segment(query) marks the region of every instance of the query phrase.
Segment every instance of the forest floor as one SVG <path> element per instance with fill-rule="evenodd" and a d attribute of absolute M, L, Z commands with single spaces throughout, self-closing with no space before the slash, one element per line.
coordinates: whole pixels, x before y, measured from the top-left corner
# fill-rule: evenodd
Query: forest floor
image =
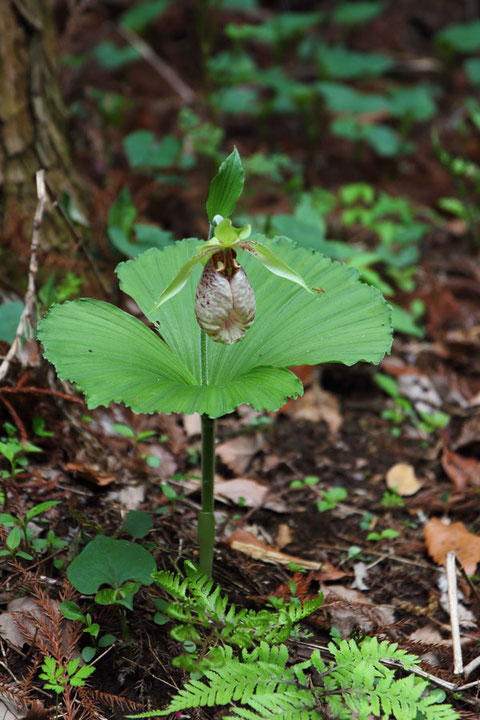
<path fill-rule="evenodd" d="M 457 551 L 463 666 L 479 657 L 480 598 L 476 565 L 480 560 L 479 535 L 480 439 L 480 269 L 471 229 L 463 219 L 437 215 L 419 244 L 414 287 L 396 291 L 395 302 L 407 310 L 416 299 L 423 303 L 422 334 L 396 333 L 392 351 L 379 365 L 300 367 L 305 395 L 272 413 L 258 413 L 245 406 L 217 422 L 216 544 L 213 576 L 235 604 L 260 609 L 271 595 L 304 599 L 324 592 L 324 605 L 309 619 L 304 643 L 328 644 L 333 627 L 343 638 L 377 635 L 421 656 L 423 669 L 449 688 L 473 685 L 448 697 L 464 719 L 479 717 L 478 667 L 455 675 L 444 565 L 446 548 Z M 56 499 L 61 503 L 47 512 L 48 528 L 68 544 L 29 559 L 2 557 L 0 599 L 3 605 L 0 669 L 6 699 L 23 687 L 27 703 L 37 703 L 28 720 L 55 717 L 55 694 L 43 688 L 37 674 L 44 655 L 54 653 L 45 637 L 39 647 L 34 635 L 20 637 L 10 614 L 12 598 L 30 601 L 38 614 L 65 597 L 88 609 L 104 634 L 120 635 L 120 608 L 96 605 L 69 590 L 65 569 L 85 541 L 98 533 L 127 538 L 122 528 L 127 512 L 142 510 L 153 517 L 154 525 L 143 541 L 154 553 L 158 568 L 170 570 L 197 558 L 196 518 L 199 507 L 200 427 L 198 416 L 136 415 L 122 405 L 89 410 L 73 387 L 57 380 L 51 366 L 30 346 L 30 353 L 12 364 L 0 394 L 0 426 L 9 422 L 13 436 L 33 442 L 42 452 L 25 452 L 13 480 L 8 480 L 10 462 L 2 462 L 9 503 L 3 511 L 24 516 L 32 505 Z M 82 294 L 106 300 L 140 314 L 114 286 L 113 269 L 122 258 L 107 240 L 108 211 L 123 186 L 128 186 L 142 222 L 158 223 L 176 238 L 206 236 L 204 204 L 215 161 L 205 156 L 175 184 L 129 168 L 122 151 L 123 137 L 137 129 L 148 128 L 160 136 L 174 132 L 181 97 L 144 59 L 112 71 L 90 60 L 78 69 L 71 64 L 61 72 L 67 106 L 84 108 L 71 117 L 70 136 L 89 211 L 89 231 L 79 226 L 110 295 L 101 292 L 91 268 L 72 248 L 41 257 L 40 278 L 69 271 L 82 278 Z M 304 131 L 296 115 L 261 121 L 249 115 L 221 115 L 226 154 L 235 143 L 243 159 L 257 151 L 285 153 L 301 166 L 305 191 L 318 186 L 333 193 L 348 183 L 363 182 L 390 195 L 407 197 L 420 218 L 435 208 L 438 198 L 455 195 L 455 184 L 432 150 L 432 123 L 452 153 L 464 150 L 452 123 L 468 90 L 462 70 L 454 67 L 446 79 L 438 68 L 431 37 L 440 28 L 462 18 L 454 1 L 419 8 L 417 3 L 402 1 L 348 38 L 354 48 L 387 52 L 401 59 L 400 72 L 416 84 L 427 79 L 443 87 L 434 121 L 414 126 L 415 153 L 383 158 L 364 146 L 358 154 L 351 142 L 337 136 L 317 137 L 313 157 L 305 150 Z M 140 589 L 127 616 L 131 643 L 118 641 L 97 655 L 88 698 L 60 717 L 98 717 L 121 718 L 128 713 L 164 707 L 185 676 L 170 664 L 178 650 L 165 625 L 155 624 L 154 585 Z M 209 119 L 197 43 L 186 5 L 179 3 L 146 34 L 149 44 L 190 87 L 196 112 Z M 126 4 L 100 2 L 69 18 L 58 16 L 60 54 L 75 58 L 105 40 L 118 39 L 116 20 Z M 256 180 L 254 191 L 243 200 L 242 214 L 290 213 L 293 199 L 280 183 Z M 342 227 L 335 211 L 328 217 L 328 238 L 357 241 L 362 229 Z M 91 88 L 125 98 L 117 120 L 96 100 Z M 466 146 L 471 159 L 480 162 L 480 136 L 471 133 Z M 449 414 L 449 423 L 424 424 L 421 412 Z M 19 278 L 28 269 L 29 243 L 18 250 Z M 78 649 L 86 644 L 85 634 L 64 629 L 65 622 L 51 633 L 74 633 Z M 330 508 L 320 512 L 316 504 L 333 496 Z M 194 711 L 197 718 L 214 716 L 209 709 Z M 315 3 L 328 13 L 333 3 Z"/>

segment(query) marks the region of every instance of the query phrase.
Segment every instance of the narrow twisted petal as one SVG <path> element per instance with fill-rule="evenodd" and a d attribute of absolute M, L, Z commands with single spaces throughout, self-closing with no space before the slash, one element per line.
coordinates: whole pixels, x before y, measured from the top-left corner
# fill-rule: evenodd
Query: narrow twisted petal
<path fill-rule="evenodd" d="M 210 261 L 204 269 L 197 288 L 195 300 L 195 312 L 197 320 L 200 326 L 214 341 L 226 344 L 232 344 L 242 339 L 245 335 L 246 330 L 253 324 L 255 313 L 255 297 L 254 292 L 243 269 L 238 266 L 229 279 L 223 273 L 217 271 Z"/>

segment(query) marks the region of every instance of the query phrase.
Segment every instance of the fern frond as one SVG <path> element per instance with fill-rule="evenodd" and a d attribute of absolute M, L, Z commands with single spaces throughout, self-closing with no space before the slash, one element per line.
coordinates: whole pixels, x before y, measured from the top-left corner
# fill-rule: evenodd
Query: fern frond
<path fill-rule="evenodd" d="M 376 638 L 366 638 L 359 644 L 352 640 L 342 642 L 337 646 L 332 643 L 329 647 L 335 659 L 326 670 L 325 687 L 330 693 L 339 693 L 326 698 L 331 714 L 341 719 L 346 718 L 390 717 L 400 720 L 414 720 L 421 712 L 427 720 L 455 720 L 458 716 L 451 706 L 442 704 L 434 695 L 422 697 L 428 688 L 428 682 L 419 678 L 412 673 L 400 679 L 396 679 L 394 670 L 382 664 L 383 660 L 397 660 L 405 667 L 417 665 L 419 661 L 417 657 L 399 649 L 396 644 L 390 644 L 386 641 L 379 643 Z M 319 655 L 312 655 L 312 665 L 319 669 Z M 342 704 L 344 709 L 338 714 Z M 342 701 L 339 707 L 339 695 Z M 347 715 L 344 708 L 348 708 Z"/>
<path fill-rule="evenodd" d="M 292 622 L 295 623 L 307 617 L 316 611 L 323 603 L 323 593 L 320 593 L 316 598 L 304 600 L 303 604 L 297 603 L 290 603 L 287 607 L 288 614 Z"/>
<path fill-rule="evenodd" d="M 235 715 L 222 716 L 222 720 L 278 720 L 279 716 L 283 720 L 324 720 L 324 716 L 314 709 L 308 710 L 301 709 L 297 710 L 284 711 L 280 716 L 275 712 L 270 712 L 266 710 L 262 712 L 250 710 L 247 708 L 235 708 Z"/>
<path fill-rule="evenodd" d="M 317 717 L 321 717 L 315 710 L 316 699 L 313 693 L 307 690 L 300 691 L 295 687 L 286 689 L 283 693 L 270 693 L 256 694 L 250 698 L 247 702 L 252 709 L 257 712 L 257 717 L 270 720 L 275 720 L 280 717 L 283 720 L 296 718 L 299 720 L 306 720 Z"/>
<path fill-rule="evenodd" d="M 259 645 L 250 652 L 245 649 L 242 650 L 241 658 L 243 663 L 255 663 L 259 661 L 265 664 L 272 664 L 280 668 L 284 668 L 288 660 L 288 650 L 285 645 L 273 646 L 267 645 L 269 644 L 263 641 Z"/>
<path fill-rule="evenodd" d="M 223 667 L 205 671 L 207 681 L 193 680 L 187 683 L 172 700 L 168 710 L 173 712 L 195 707 L 219 705 L 223 705 L 238 701 L 242 703 L 248 702 L 253 695 L 262 695 L 268 692 L 282 696 L 288 683 L 294 683 L 295 677 L 290 669 L 272 664 L 258 661 L 254 664 L 244 663 L 236 659 L 228 659 Z"/>
<path fill-rule="evenodd" d="M 163 590 L 179 600 L 186 599 L 186 592 L 188 585 L 188 580 L 181 577 L 179 574 L 166 571 L 158 571 L 152 574 L 155 581 Z"/>

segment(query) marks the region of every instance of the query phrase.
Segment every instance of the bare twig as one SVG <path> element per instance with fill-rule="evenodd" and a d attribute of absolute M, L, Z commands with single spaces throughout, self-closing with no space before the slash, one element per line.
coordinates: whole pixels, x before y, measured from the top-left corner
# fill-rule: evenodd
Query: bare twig
<path fill-rule="evenodd" d="M 21 340 L 22 336 L 33 330 L 35 323 L 35 279 L 38 268 L 38 263 L 37 256 L 40 240 L 40 230 L 46 205 L 48 201 L 45 182 L 45 171 L 42 169 L 36 173 L 36 180 L 37 196 L 38 200 L 33 221 L 32 239 L 31 243 L 27 290 L 24 300 L 24 308 L 20 318 L 13 342 L 0 367 L 0 382 L 4 379 L 8 372 L 10 364 L 18 349 L 21 345 Z"/>
<path fill-rule="evenodd" d="M 460 675 L 463 671 L 462 647 L 461 646 L 458 612 L 458 598 L 456 574 L 456 557 L 455 552 L 451 551 L 446 554 L 446 569 L 450 618 L 452 637 L 453 649 L 454 667 L 453 672 Z"/>
<path fill-rule="evenodd" d="M 476 668 L 480 666 L 480 656 L 478 656 L 467 664 L 464 669 L 464 671 L 465 677 L 468 677 Z"/>
<path fill-rule="evenodd" d="M 63 399 L 83 405 L 86 405 L 83 399 L 70 394 L 45 388 L 40 388 L 28 386 L 15 387 L 1 388 L 0 391 L 0 396 L 6 393 L 16 394 L 19 393 L 24 393 L 41 394 L 58 397 Z"/>
<path fill-rule="evenodd" d="M 121 26 L 117 28 L 119 32 L 159 74 L 165 81 L 181 98 L 187 104 L 192 104 L 195 98 L 195 93 L 165 61 L 156 54 L 152 47 L 145 42 L 140 36 L 127 28 Z"/>
<path fill-rule="evenodd" d="M 77 233 L 68 216 L 60 204 L 55 194 L 46 180 L 45 185 L 50 200 L 53 206 L 59 214 L 62 219 L 65 223 L 68 230 L 74 241 L 76 248 L 80 249 L 84 255 L 87 262 L 91 268 L 98 282 L 104 293 L 108 296 L 111 294 L 97 268 L 81 236 Z"/>

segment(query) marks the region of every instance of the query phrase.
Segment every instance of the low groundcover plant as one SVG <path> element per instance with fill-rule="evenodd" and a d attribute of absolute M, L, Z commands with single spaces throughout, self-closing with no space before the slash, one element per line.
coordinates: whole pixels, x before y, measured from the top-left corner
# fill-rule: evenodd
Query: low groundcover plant
<path fill-rule="evenodd" d="M 93 299 L 83 298 L 53 306 L 39 326 L 38 337 L 45 347 L 45 356 L 54 363 L 61 378 L 73 381 L 85 394 L 89 408 L 120 401 L 138 413 L 200 413 L 202 417 L 202 508 L 199 518 L 200 570 L 208 576 L 211 572 L 214 538 L 213 495 L 215 419 L 233 411 L 239 404 L 248 404 L 257 410 L 274 410 L 303 393 L 302 383 L 288 367 L 337 361 L 350 366 L 359 361 L 378 363 L 391 346 L 390 310 L 379 291 L 360 282 L 357 271 L 298 245 L 285 237 L 250 236 L 250 227 L 235 228 L 228 219 L 242 191 L 245 175 L 236 149 L 225 159 L 211 184 L 207 204 L 210 232 L 207 242 L 190 237 L 161 250 L 154 248 L 118 266 L 116 270 L 122 291 L 131 296 L 156 330 L 111 304 Z M 216 318 L 207 318 L 200 302 L 211 290 L 210 301 L 218 305 Z M 230 286 L 230 298 L 224 319 L 220 317 L 225 299 L 214 291 L 217 280 L 222 285 L 221 294 Z M 232 286 L 232 278 L 242 269 L 240 288 Z M 214 272 L 214 284 L 207 288 L 208 279 L 208 268 Z M 238 292 L 245 294 L 242 308 L 236 313 L 240 303 Z M 202 277 L 201 260 L 207 261 Z"/>
<path fill-rule="evenodd" d="M 188 717 L 181 714 L 182 710 L 201 707 L 225 706 L 228 714 L 221 714 L 222 720 L 335 720 L 369 720 L 375 718 L 402 720 L 458 720 L 459 716 L 451 706 L 443 702 L 445 694 L 442 690 L 429 690 L 428 682 L 411 672 L 398 679 L 390 665 L 406 669 L 418 669 L 419 658 L 398 648 L 397 644 L 368 637 L 359 642 L 343 640 L 337 644 L 330 642 L 327 649 L 333 659 L 325 663 L 318 649 L 314 649 L 309 659 L 293 664 L 289 660 L 289 650 L 285 644 L 271 645 L 263 641 L 251 651 L 244 648 L 239 654 L 230 646 L 215 649 L 215 666 L 206 670 L 202 679 L 191 679 L 174 697 L 166 709 L 151 711 L 126 717 L 139 718 L 166 716 Z"/>

